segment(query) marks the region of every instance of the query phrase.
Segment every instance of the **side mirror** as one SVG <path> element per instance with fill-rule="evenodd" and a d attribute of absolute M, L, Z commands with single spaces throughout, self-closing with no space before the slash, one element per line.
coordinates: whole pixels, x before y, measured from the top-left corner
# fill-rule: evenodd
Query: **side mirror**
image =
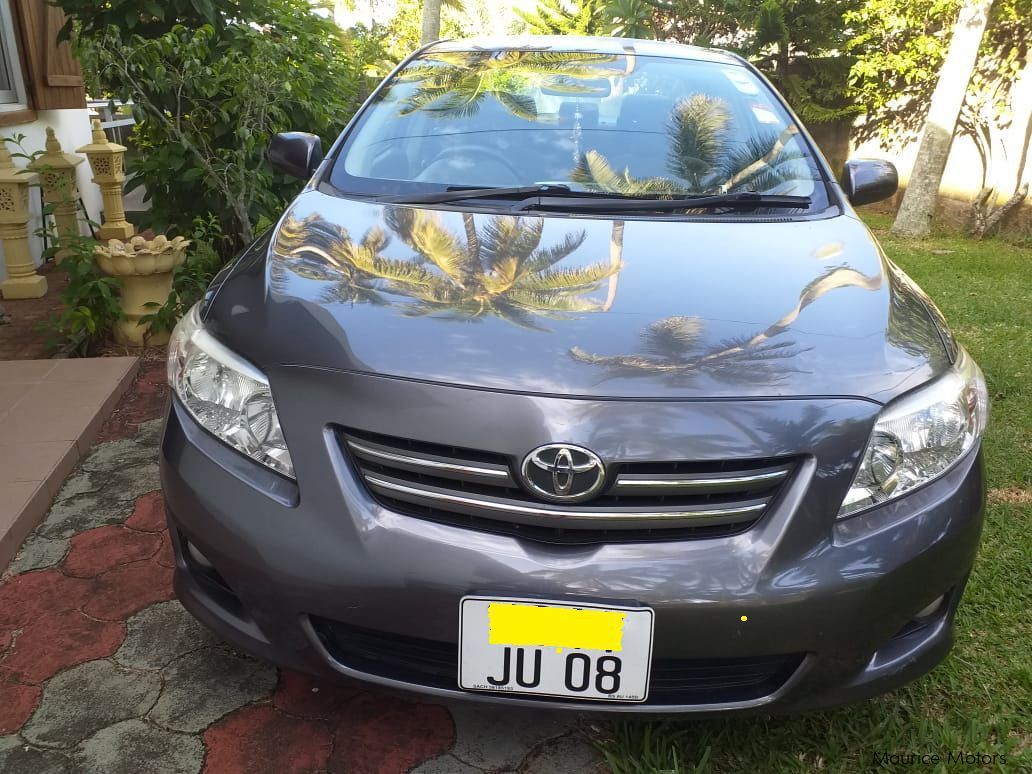
<path fill-rule="evenodd" d="M 275 135 L 271 140 L 266 156 L 271 166 L 294 177 L 307 180 L 313 175 L 324 157 L 321 138 L 313 134 L 301 132 L 284 132 Z"/>
<path fill-rule="evenodd" d="M 862 205 L 884 200 L 894 195 L 898 189 L 898 174 L 894 165 L 888 161 L 872 159 L 856 159 L 847 161 L 845 165 L 842 186 L 852 205 Z"/>

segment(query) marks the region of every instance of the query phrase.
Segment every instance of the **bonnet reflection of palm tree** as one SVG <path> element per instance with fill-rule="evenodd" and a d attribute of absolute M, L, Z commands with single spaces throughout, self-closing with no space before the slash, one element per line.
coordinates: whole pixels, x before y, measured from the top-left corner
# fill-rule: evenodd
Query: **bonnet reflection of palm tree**
<path fill-rule="evenodd" d="M 682 100 L 675 105 L 667 130 L 671 140 L 666 168 L 673 177 L 634 178 L 628 168 L 618 172 L 599 151 L 590 150 L 582 155 L 569 178 L 591 190 L 640 196 L 689 194 L 702 195 L 744 190 L 771 190 L 784 180 L 799 177 L 794 165 L 804 157 L 799 150 L 787 146 L 799 130 L 792 124 L 779 135 L 769 134 L 764 137 L 751 137 L 744 145 L 733 139 L 731 113 L 726 103 L 718 98 L 698 94 Z"/>
<path fill-rule="evenodd" d="M 373 228 L 357 243 L 345 230 L 317 217 L 287 220 L 277 239 L 276 252 L 287 258 L 290 270 L 305 269 L 315 257 L 336 276 L 336 299 L 385 303 L 384 293 L 406 298 L 405 314 L 471 319 L 494 315 L 524 327 L 543 329 L 533 317 L 558 317 L 603 310 L 604 303 L 587 297 L 622 266 L 607 261 L 565 269 L 555 267 L 580 247 L 585 238 L 584 232 L 569 233 L 562 242 L 550 247 L 540 247 L 544 224 L 543 219 L 506 216 L 491 217 L 479 231 L 470 216 L 463 238 L 443 227 L 436 213 L 410 208 L 390 208 L 386 214 L 387 226 L 417 255 L 402 260 L 383 256 L 390 240 L 382 228 Z"/>
<path fill-rule="evenodd" d="M 486 97 L 490 96 L 512 114 L 526 120 L 535 120 L 538 116 L 535 98 L 531 92 L 532 86 L 541 86 L 554 92 L 572 95 L 590 95 L 598 89 L 589 82 L 622 73 L 621 69 L 607 70 L 598 66 L 616 61 L 617 56 L 595 53 L 509 49 L 502 51 L 436 52 L 398 74 L 398 83 L 417 83 L 416 90 L 401 101 L 399 114 L 406 115 L 422 111 L 435 118 L 471 117 L 479 111 Z"/>
<path fill-rule="evenodd" d="M 775 362 L 800 352 L 793 343 L 774 340 L 789 329 L 805 308 L 832 290 L 845 287 L 859 287 L 869 290 L 879 289 L 882 283 L 881 275 L 867 276 L 852 268 L 841 266 L 830 269 L 808 284 L 800 294 L 796 306 L 767 328 L 751 337 L 724 341 L 714 346 L 704 347 L 702 343 L 704 324 L 698 317 L 677 316 L 664 318 L 648 325 L 642 333 L 643 354 L 607 356 L 588 353 L 578 346 L 570 349 L 570 356 L 577 361 L 606 369 L 611 377 L 666 374 L 676 381 L 705 372 L 715 378 L 738 378 L 742 376 L 763 374 L 771 378 L 784 378 L 787 369 Z"/>

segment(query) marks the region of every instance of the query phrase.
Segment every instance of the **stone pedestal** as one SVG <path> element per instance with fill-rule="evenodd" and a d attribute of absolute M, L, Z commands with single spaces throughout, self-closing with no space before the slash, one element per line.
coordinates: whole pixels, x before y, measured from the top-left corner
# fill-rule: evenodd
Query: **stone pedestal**
<path fill-rule="evenodd" d="M 76 168 L 86 159 L 64 152 L 52 128 L 47 127 L 46 151 L 29 164 L 30 169 L 39 173 L 45 204 L 52 205 L 59 243 L 80 236 L 78 213 L 79 193 L 76 182 Z M 59 251 L 54 259 L 58 262 L 66 255 L 66 251 Z"/>
<path fill-rule="evenodd" d="M 77 153 L 85 153 L 94 175 L 93 181 L 100 188 L 104 206 L 104 215 L 103 222 L 97 233 L 97 237 L 102 243 L 114 239 L 125 241 L 133 236 L 135 229 L 126 219 L 123 195 L 123 185 L 126 178 L 124 171 L 124 158 L 127 147 L 108 141 L 99 120 L 93 120 L 92 143 L 77 149 Z"/>
<path fill-rule="evenodd" d="M 181 237 L 171 241 L 162 235 L 151 241 L 137 236 L 127 242 L 112 240 L 96 248 L 97 265 L 106 273 L 120 278 L 122 282 L 121 300 L 126 319 L 118 323 L 115 329 L 116 340 L 124 345 L 140 347 L 149 345 L 154 346 L 167 343 L 170 333 L 164 332 L 148 335 L 146 325 L 139 325 L 141 317 L 154 313 L 156 308 L 147 304 L 165 305 L 172 288 L 172 270 L 184 262 L 186 250 L 190 243 Z"/>
<path fill-rule="evenodd" d="M 5 299 L 30 299 L 44 296 L 48 288 L 46 278 L 38 275 L 31 255 L 28 226 L 30 216 L 28 198 L 30 185 L 36 182 L 37 175 L 16 168 L 5 143 L 0 140 L 0 238 L 2 242 L 7 272 L 7 277 L 0 285 L 0 294 Z"/>

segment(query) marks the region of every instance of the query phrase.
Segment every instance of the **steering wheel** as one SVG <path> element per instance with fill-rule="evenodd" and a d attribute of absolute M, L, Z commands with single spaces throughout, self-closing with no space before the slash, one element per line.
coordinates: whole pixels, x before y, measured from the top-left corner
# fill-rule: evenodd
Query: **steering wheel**
<path fill-rule="evenodd" d="M 521 174 L 514 168 L 509 160 L 499 152 L 481 145 L 468 144 L 448 147 L 440 151 L 426 167 L 429 168 L 436 164 L 452 157 L 459 156 L 474 163 L 484 160 L 490 160 L 503 167 L 513 176 L 514 182 L 521 181 Z"/>

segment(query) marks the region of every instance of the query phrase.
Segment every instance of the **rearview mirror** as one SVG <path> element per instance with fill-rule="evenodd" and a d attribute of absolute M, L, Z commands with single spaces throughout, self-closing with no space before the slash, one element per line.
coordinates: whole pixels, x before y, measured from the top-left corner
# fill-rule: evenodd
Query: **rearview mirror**
<path fill-rule="evenodd" d="M 266 154 L 269 165 L 299 179 L 308 180 L 315 172 L 324 157 L 321 138 L 316 135 L 302 132 L 284 132 L 275 135 L 272 139 Z"/>
<path fill-rule="evenodd" d="M 843 189 L 852 204 L 858 206 L 884 200 L 894 195 L 898 189 L 898 174 L 894 165 L 888 161 L 873 159 L 854 159 L 846 162 L 842 182 Z"/>

